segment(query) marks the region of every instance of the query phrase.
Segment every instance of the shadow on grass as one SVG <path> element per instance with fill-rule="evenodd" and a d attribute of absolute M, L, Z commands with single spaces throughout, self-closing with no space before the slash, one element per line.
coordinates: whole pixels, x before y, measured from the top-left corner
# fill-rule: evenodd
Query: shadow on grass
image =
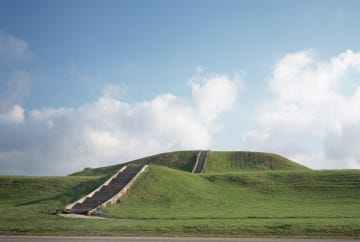
<path fill-rule="evenodd" d="M 15 205 L 17 207 L 31 205 L 39 203 L 44 203 L 52 201 L 56 201 L 60 202 L 64 204 L 70 203 L 75 201 L 81 197 L 89 193 L 102 184 L 110 177 L 108 176 L 104 176 L 104 177 L 94 180 L 87 181 L 70 188 L 67 190 L 59 194 L 49 197 L 35 200 Z"/>

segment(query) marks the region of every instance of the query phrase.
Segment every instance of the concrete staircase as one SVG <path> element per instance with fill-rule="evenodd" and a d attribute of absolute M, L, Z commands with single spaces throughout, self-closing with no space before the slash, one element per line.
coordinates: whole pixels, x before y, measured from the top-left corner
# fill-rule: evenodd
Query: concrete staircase
<path fill-rule="evenodd" d="M 192 173 L 201 173 L 203 171 L 206 161 L 206 159 L 208 151 L 200 151 L 198 154 L 196 162 L 194 167 Z"/>
<path fill-rule="evenodd" d="M 74 203 L 67 206 L 65 211 L 69 213 L 81 214 L 94 215 L 98 215 L 102 212 L 99 210 L 109 204 L 114 203 L 128 191 L 130 187 L 135 181 L 145 170 L 148 166 L 125 166 L 98 188 L 86 196 L 80 199 Z"/>

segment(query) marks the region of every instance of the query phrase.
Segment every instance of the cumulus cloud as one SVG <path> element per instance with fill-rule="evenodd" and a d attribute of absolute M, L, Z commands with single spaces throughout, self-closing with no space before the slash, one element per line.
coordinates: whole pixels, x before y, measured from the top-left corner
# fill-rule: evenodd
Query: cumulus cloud
<path fill-rule="evenodd" d="M 287 54 L 275 66 L 272 77 L 269 81 L 269 89 L 274 96 L 262 104 L 256 119 L 258 127 L 244 135 L 244 142 L 247 148 L 273 151 L 289 156 L 315 168 L 337 168 L 341 167 L 356 168 L 360 166 L 360 154 L 353 151 L 358 149 L 359 142 L 350 135 L 352 129 L 352 135 L 358 134 L 359 129 L 352 124 L 360 122 L 360 54 L 348 50 L 326 61 L 318 61 L 314 51 L 305 51 Z"/>
<path fill-rule="evenodd" d="M 24 118 L 24 109 L 20 106 L 16 104 L 8 111 L 3 113 L 0 113 L 0 120 L 1 122 L 12 123 L 18 124 L 23 122 Z"/>
<path fill-rule="evenodd" d="M 346 164 L 348 168 L 360 169 L 360 122 L 354 123 L 346 123 L 334 130 L 330 130 L 330 131 L 326 133 L 325 142 L 325 152 L 329 158 L 333 160 L 333 162 L 340 161 Z"/>
<path fill-rule="evenodd" d="M 24 116 L 24 109 L 20 105 L 29 93 L 30 91 L 30 74 L 25 71 L 15 71 L 10 77 L 7 81 L 3 82 L 0 86 L 0 122 L 10 124 L 19 124 L 23 122 L 25 117 Z"/>
<path fill-rule="evenodd" d="M 20 106 L 24 100 L 28 95 L 30 91 L 30 82 L 31 76 L 29 72 L 25 70 L 20 70 L 16 68 L 16 61 L 29 57 L 31 53 L 28 47 L 27 42 L 0 30 L 0 79 L 0 122 L 4 124 L 19 124 L 23 122 L 24 118 L 24 109 Z M 10 61 L 11 63 L 11 68 L 6 68 L 6 63 Z"/>
<path fill-rule="evenodd" d="M 242 80 L 241 75 L 237 75 L 231 78 L 227 75 L 212 74 L 206 75 L 203 74 L 203 67 L 199 67 L 198 70 L 199 75 L 191 79 L 189 83 L 192 89 L 193 100 L 198 113 L 199 113 L 200 117 L 204 122 L 209 123 L 213 122 L 219 115 L 225 111 L 231 110 L 234 104 L 238 94 L 238 92 L 242 87 Z"/>
<path fill-rule="evenodd" d="M 236 98 L 235 81 L 226 76 L 219 75 L 209 78 L 203 78 L 202 82 L 197 84 L 197 88 L 192 97 L 181 97 L 168 93 L 161 94 L 148 101 L 129 103 L 118 99 L 117 94 L 123 89 L 111 84 L 105 87 L 101 96 L 94 102 L 82 105 L 76 108 L 44 108 L 29 110 L 24 117 L 24 109 L 21 118 L 13 113 L 13 120 L 22 121 L 20 125 L 6 127 L 0 123 L 0 155 L 0 170 L 4 173 L 41 174 L 64 174 L 76 171 L 89 166 L 94 167 L 123 162 L 155 153 L 175 150 L 192 149 L 208 149 L 214 144 L 213 133 L 210 127 L 224 111 L 229 110 Z M 204 113 L 200 112 L 197 96 L 201 94 L 201 102 L 207 105 L 209 111 L 213 105 L 212 119 L 204 118 Z M 223 85 L 232 87 L 231 89 L 227 87 L 223 88 Z M 215 88 L 219 88 L 219 93 L 216 92 Z M 17 106 L 17 112 L 22 111 Z M 12 116 L 8 112 L 7 117 Z"/>

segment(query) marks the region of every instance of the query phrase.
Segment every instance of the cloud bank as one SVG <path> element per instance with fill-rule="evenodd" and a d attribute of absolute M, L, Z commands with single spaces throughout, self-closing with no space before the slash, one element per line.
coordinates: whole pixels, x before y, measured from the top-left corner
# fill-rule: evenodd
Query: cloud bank
<path fill-rule="evenodd" d="M 273 71 L 272 77 L 269 81 L 269 89 L 272 94 L 271 98 L 263 102 L 256 117 L 256 128 L 244 134 L 244 141 L 246 148 L 254 150 L 264 150 L 283 154 L 314 168 L 360 168 L 359 137 L 360 133 L 360 54 L 348 50 L 332 58 L 328 61 L 318 61 L 314 51 L 305 51 L 288 54 L 277 63 Z"/>
<path fill-rule="evenodd" d="M 100 96 L 95 101 L 71 108 L 58 108 L 46 107 L 29 110 L 24 109 L 24 103 L 31 90 L 32 75 L 24 66 L 22 62 L 32 55 L 27 42 L 4 32 L 0 32 L 0 174 L 11 174 L 63 175 L 91 166 L 95 167 L 124 162 L 155 153 L 175 150 L 216 148 L 216 133 L 220 131 L 222 126 L 222 115 L 236 105 L 238 95 L 243 85 L 243 77 L 204 72 L 204 68 L 200 67 L 197 74 L 188 81 L 191 92 L 190 96 L 177 96 L 170 93 L 162 93 L 150 100 L 130 103 L 121 99 L 122 93 L 126 91 L 126 87 L 110 84 L 104 87 Z M 319 60 L 314 50 L 309 50 L 286 54 L 274 66 L 267 88 L 271 96 L 250 101 L 258 103 L 255 118 L 251 113 L 244 114 L 242 119 L 248 119 L 233 127 L 232 135 L 243 137 L 243 142 L 238 144 L 238 149 L 245 150 L 267 151 L 284 155 L 296 161 L 313 168 L 360 168 L 360 54 L 348 50 L 328 60 Z M 249 123 L 249 119 L 254 119 L 248 131 L 240 134 L 239 125 Z M 239 117 L 238 113 L 226 117 Z"/>
<path fill-rule="evenodd" d="M 192 81 L 192 97 L 181 97 L 168 93 L 158 95 L 152 100 L 134 103 L 128 103 L 115 97 L 122 89 L 113 84 L 105 87 L 100 97 L 95 102 L 86 104 L 76 108 L 45 108 L 26 111 L 17 103 L 10 104 L 8 110 L 0 113 L 0 146 L 0 169 L 3 174 L 64 174 L 80 170 L 86 167 L 95 167 L 119 163 L 160 152 L 189 149 L 206 149 L 211 147 L 214 143 L 212 127 L 222 113 L 230 109 L 238 93 L 235 83 L 239 82 L 239 77 L 233 78 L 228 76 L 215 74 L 203 76 L 199 82 Z"/>

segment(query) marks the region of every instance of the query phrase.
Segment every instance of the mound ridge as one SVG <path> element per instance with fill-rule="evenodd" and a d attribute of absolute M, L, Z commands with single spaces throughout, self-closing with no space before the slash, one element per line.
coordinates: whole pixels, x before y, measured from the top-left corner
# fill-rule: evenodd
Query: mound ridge
<path fill-rule="evenodd" d="M 205 173 L 225 173 L 229 172 L 252 171 L 266 171 L 297 170 L 310 170 L 310 169 L 286 158 L 276 154 L 259 152 L 239 151 L 210 151 L 207 157 L 205 169 Z"/>
<path fill-rule="evenodd" d="M 207 156 L 204 171 L 204 173 L 222 173 L 248 171 L 275 170 L 310 170 L 308 168 L 279 155 L 269 153 L 242 151 L 210 151 Z M 182 171 L 191 172 L 194 168 L 199 150 L 195 150 L 191 151 L 180 151 L 163 153 L 150 156 L 120 164 L 111 166 L 96 168 L 86 168 L 82 171 L 71 174 L 73 176 L 101 176 L 113 174 L 126 165 L 157 165 L 164 166 Z"/>
<path fill-rule="evenodd" d="M 126 165 L 135 165 L 139 166 L 148 165 L 152 165 L 150 164 L 157 165 L 166 166 L 174 169 L 186 171 L 191 172 L 195 164 L 197 156 L 199 151 L 195 150 L 196 151 L 180 151 L 163 153 L 150 156 L 138 159 L 121 164 L 111 166 L 96 168 L 86 168 L 82 171 L 71 174 L 71 176 L 100 176 L 112 174 L 116 173 L 121 168 Z"/>

